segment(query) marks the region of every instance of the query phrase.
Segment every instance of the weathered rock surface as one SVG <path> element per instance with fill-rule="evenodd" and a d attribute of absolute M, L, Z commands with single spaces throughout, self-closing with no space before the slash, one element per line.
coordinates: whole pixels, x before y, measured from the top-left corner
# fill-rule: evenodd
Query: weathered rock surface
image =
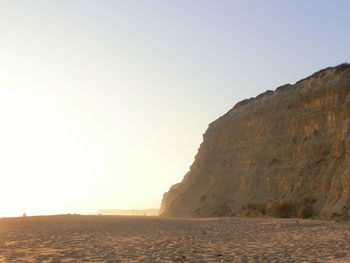
<path fill-rule="evenodd" d="M 350 64 L 344 64 L 322 70 L 292 85 L 285 85 L 273 91 L 268 91 L 256 97 L 238 103 L 227 113 L 209 125 L 194 161 L 181 183 L 172 186 L 168 192 L 164 194 L 160 214 L 164 216 L 195 217 L 267 214 L 281 216 L 295 216 L 308 217 L 312 215 L 327 217 L 350 217 Z"/>

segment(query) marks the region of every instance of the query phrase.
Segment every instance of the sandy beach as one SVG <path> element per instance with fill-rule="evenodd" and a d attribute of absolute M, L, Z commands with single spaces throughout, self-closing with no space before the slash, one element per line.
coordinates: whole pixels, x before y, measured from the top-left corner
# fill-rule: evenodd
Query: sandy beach
<path fill-rule="evenodd" d="M 350 223 L 330 221 L 263 218 L 223 218 L 201 219 L 170 219 L 153 217 L 113 216 L 93 216 L 63 215 L 61 216 L 50 216 L 0 219 L 0 262 L 7 262 L 350 262 Z"/>

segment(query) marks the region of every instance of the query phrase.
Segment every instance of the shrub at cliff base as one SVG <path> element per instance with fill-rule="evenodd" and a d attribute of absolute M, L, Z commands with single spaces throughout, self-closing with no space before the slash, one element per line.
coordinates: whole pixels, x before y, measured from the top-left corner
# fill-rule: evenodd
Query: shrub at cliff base
<path fill-rule="evenodd" d="M 308 218 L 312 216 L 313 214 L 313 209 L 311 205 L 305 205 L 307 206 L 302 206 L 298 211 L 298 217 L 303 218 Z"/>
<path fill-rule="evenodd" d="M 265 205 L 266 214 L 282 218 L 288 218 L 293 217 L 308 218 L 312 217 L 314 212 L 313 209 L 312 205 L 316 202 L 316 199 L 310 195 L 304 195 L 296 202 L 294 202 L 286 200 L 281 200 L 274 202 L 270 202 Z"/>
<path fill-rule="evenodd" d="M 267 204 L 267 214 L 277 217 L 284 218 L 289 218 L 295 216 L 295 204 L 289 201 L 285 200 L 280 200 L 282 201 L 272 202 Z"/>
<path fill-rule="evenodd" d="M 223 217 L 224 216 L 232 216 L 236 215 L 234 214 L 230 205 L 231 204 L 225 203 L 221 204 L 223 205 L 217 207 L 217 209 L 213 212 L 213 216 Z"/>
<path fill-rule="evenodd" d="M 312 204 L 316 202 L 316 199 L 310 195 L 305 195 L 300 198 L 298 203 L 297 204 L 297 216 L 301 218 L 308 218 L 312 216 L 313 216 L 313 209 Z"/>

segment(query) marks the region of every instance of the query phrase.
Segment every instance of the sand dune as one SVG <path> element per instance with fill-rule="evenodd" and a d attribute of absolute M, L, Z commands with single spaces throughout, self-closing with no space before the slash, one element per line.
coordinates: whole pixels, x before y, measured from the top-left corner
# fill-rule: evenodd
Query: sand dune
<path fill-rule="evenodd" d="M 342 222 L 311 220 L 278 219 L 234 218 L 208 219 L 169 219 L 153 217 L 93 216 L 47 216 L 43 217 L 11 218 L 0 219 L 0 262 L 7 262 L 339 262 L 350 262 L 350 222 Z"/>

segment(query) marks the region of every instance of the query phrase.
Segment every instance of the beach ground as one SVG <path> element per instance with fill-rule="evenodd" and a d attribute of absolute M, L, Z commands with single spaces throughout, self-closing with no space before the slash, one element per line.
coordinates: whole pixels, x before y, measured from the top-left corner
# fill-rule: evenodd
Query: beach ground
<path fill-rule="evenodd" d="M 222 218 L 200 219 L 174 219 L 153 217 L 60 215 L 49 216 L 14 218 L 0 218 L 0 262 L 339 262 L 350 262 L 350 223 L 322 220 L 278 219 L 272 218 Z"/>

